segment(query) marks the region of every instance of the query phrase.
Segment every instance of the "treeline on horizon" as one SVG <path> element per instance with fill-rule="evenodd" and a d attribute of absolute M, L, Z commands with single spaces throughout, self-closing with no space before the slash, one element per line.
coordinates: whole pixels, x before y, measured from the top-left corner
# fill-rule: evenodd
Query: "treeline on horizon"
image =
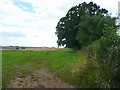
<path fill-rule="evenodd" d="M 92 75 L 93 74 L 89 74 L 93 71 L 95 71 L 94 73 L 96 76 L 91 80 L 87 78 L 87 75 L 82 76 L 78 76 L 81 86 L 86 87 L 84 86 L 92 87 L 96 87 L 111 88 L 115 87 L 120 88 L 120 36 L 117 34 L 118 26 L 116 25 L 116 21 L 117 17 L 112 17 L 108 14 L 108 10 L 101 8 L 95 3 L 92 2 L 88 3 L 84 2 L 71 8 L 69 10 L 65 16 L 60 19 L 56 27 L 56 31 L 55 34 L 56 34 L 58 38 L 57 42 L 58 46 L 64 46 L 67 48 L 71 48 L 78 51 L 78 50 L 86 52 L 88 57 L 87 60 L 91 63 L 89 68 L 86 69 L 85 73 Z M 88 81 L 86 81 L 86 82 L 82 80 L 83 78 Z M 99 70 L 97 69 L 95 68 L 99 68 Z M 91 66 L 91 70 L 90 68 Z"/>
<path fill-rule="evenodd" d="M 11 46 L 1 46 L 0 47 L 5 48 L 9 48 L 10 47 L 10 48 L 14 47 L 18 47 L 23 48 L 21 47 L 28 48 L 57 48 L 55 47 L 48 47 L 44 46 L 40 47 L 28 46 L 13 46 L 9 45 Z"/>

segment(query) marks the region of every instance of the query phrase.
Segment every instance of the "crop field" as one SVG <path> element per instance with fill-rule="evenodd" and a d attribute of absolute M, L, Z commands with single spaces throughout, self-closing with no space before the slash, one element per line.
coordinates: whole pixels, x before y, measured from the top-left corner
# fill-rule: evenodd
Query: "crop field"
<path fill-rule="evenodd" d="M 48 87 L 52 86 L 50 84 L 52 81 L 53 85 L 55 83 L 57 83 L 53 78 L 51 79 L 49 78 L 51 81 L 48 81 L 48 79 L 40 80 L 43 79 L 44 78 L 46 74 L 43 72 L 47 72 L 52 73 L 53 76 L 58 78 L 59 79 L 58 81 L 58 85 L 55 87 L 60 86 L 59 84 L 63 85 L 64 89 L 66 87 L 74 87 L 68 84 L 69 81 L 72 85 L 72 73 L 69 73 L 72 71 L 73 65 L 77 63 L 79 61 L 79 57 L 80 57 L 77 52 L 75 52 L 71 49 L 58 49 L 52 48 L 54 49 L 35 49 L 15 50 L 3 50 L 2 53 L 2 87 L 4 88 L 8 87 L 12 87 L 12 88 L 17 87 L 15 88 L 25 87 L 29 87 L 27 88 L 34 87 L 40 87 L 45 86 L 43 87 Z M 26 82 L 28 78 L 28 77 L 32 77 L 32 81 L 30 78 L 31 81 Z M 36 71 L 40 71 L 38 72 L 42 74 L 35 76 L 36 74 L 35 73 Z M 41 82 L 37 80 L 39 80 L 43 81 L 45 82 Z M 41 78 L 37 77 L 37 76 L 41 76 Z M 63 81 L 65 82 L 64 84 L 62 83 Z M 55 86 L 51 87 L 54 88 Z M 46 78 L 48 76 L 47 74 Z M 80 62 L 83 63 L 85 62 Z M 36 80 L 34 80 L 35 78 Z M 13 87 L 11 86 L 13 85 Z M 41 73 L 42 72 L 44 73 Z M 46 84 L 47 83 L 49 84 Z"/>
<path fill-rule="evenodd" d="M 29 51 L 52 51 L 62 49 L 60 48 L 30 48 L 32 47 L 28 48 L 22 49 L 21 48 L 18 50 Z M 0 47 L 0 51 L 4 51 L 13 50 L 11 51 L 17 50 L 16 47 L 2 47 L 1 49 Z"/>

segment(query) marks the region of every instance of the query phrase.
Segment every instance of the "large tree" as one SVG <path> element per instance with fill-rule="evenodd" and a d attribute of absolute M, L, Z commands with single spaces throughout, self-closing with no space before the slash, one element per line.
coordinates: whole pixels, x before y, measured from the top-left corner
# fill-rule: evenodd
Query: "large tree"
<path fill-rule="evenodd" d="M 83 22 L 84 18 L 85 18 L 86 14 L 90 16 L 94 16 L 97 15 L 102 16 L 106 16 L 107 18 L 108 14 L 108 11 L 106 9 L 100 8 L 101 7 L 96 4 L 92 2 L 88 3 L 88 4 L 85 2 L 83 3 L 71 8 L 67 13 L 66 16 L 61 18 L 56 27 L 56 34 L 58 38 L 57 42 L 58 44 L 58 46 L 64 46 L 68 48 L 72 48 L 76 49 L 80 48 L 80 44 L 78 40 L 77 38 L 76 40 L 76 36 L 78 32 L 80 29 L 80 22 Z"/>
<path fill-rule="evenodd" d="M 104 25 L 107 24 L 110 26 L 114 26 L 115 28 L 115 18 L 112 18 L 109 16 L 94 15 L 93 16 L 87 15 L 86 14 L 79 24 L 79 31 L 78 31 L 76 36 L 76 40 L 78 40 L 79 44 L 79 48 L 84 47 L 82 46 L 86 46 L 90 44 L 94 41 L 97 40 L 102 36 L 103 36 Z"/>

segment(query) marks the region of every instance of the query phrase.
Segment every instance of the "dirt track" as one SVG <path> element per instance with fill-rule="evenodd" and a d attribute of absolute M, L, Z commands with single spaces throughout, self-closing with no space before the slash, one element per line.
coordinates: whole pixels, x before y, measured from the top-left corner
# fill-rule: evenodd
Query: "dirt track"
<path fill-rule="evenodd" d="M 20 78 L 20 77 L 10 81 L 8 87 L 9 88 L 73 88 L 73 86 L 71 86 L 71 85 L 67 83 L 62 81 L 56 77 L 46 69 L 45 68 L 41 68 L 43 69 L 37 70 L 33 73 L 30 75 L 23 77 Z"/>

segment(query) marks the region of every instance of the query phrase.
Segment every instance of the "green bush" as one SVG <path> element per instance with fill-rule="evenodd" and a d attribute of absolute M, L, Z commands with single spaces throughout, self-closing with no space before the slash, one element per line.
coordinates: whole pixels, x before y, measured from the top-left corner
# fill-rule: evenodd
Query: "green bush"
<path fill-rule="evenodd" d="M 116 29 L 107 25 L 105 25 L 104 31 L 104 35 L 98 40 L 97 40 L 87 47 L 86 48 L 87 53 L 88 51 L 88 56 L 92 58 L 88 58 L 92 60 L 90 61 L 97 61 L 97 64 L 98 62 L 100 68 L 99 69 L 100 78 L 102 79 L 101 82 L 101 87 L 108 87 L 106 88 L 113 87 L 120 87 L 120 77 L 119 79 L 120 73 L 119 74 L 120 70 L 120 38 L 116 33 Z"/>

